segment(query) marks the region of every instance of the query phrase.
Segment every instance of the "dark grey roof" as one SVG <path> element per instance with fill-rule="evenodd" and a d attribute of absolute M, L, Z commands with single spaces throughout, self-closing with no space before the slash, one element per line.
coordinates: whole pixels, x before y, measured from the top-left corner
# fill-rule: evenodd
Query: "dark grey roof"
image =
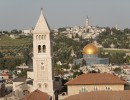
<path fill-rule="evenodd" d="M 15 79 L 14 78 L 13 82 L 25 82 L 27 78 L 21 77 L 19 77 Z"/>

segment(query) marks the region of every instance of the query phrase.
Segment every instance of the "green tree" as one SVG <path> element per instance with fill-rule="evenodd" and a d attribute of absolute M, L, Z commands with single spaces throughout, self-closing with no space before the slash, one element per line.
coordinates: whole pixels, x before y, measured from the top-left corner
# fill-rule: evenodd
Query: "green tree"
<path fill-rule="evenodd" d="M 83 58 L 82 62 L 82 66 L 86 66 L 86 62 Z"/>
<path fill-rule="evenodd" d="M 66 31 L 66 28 L 59 28 L 59 30 L 58 28 L 59 32 Z"/>
<path fill-rule="evenodd" d="M 114 72 L 117 73 L 121 72 L 121 68 L 116 68 L 115 67 Z"/>
<path fill-rule="evenodd" d="M 0 70 L 3 70 L 5 65 L 5 60 L 2 58 L 0 58 Z"/>
<path fill-rule="evenodd" d="M 27 70 L 21 70 L 21 73 L 16 76 L 20 77 L 27 77 Z"/>
<path fill-rule="evenodd" d="M 29 58 L 29 49 L 27 48 L 25 48 L 23 52 L 24 60 L 25 63 L 27 64 L 29 60 L 30 56 Z"/>
<path fill-rule="evenodd" d="M 14 59 L 6 59 L 5 62 L 5 68 L 9 69 L 10 70 L 14 70 L 14 69 L 16 66 L 16 59 L 12 58 Z"/>

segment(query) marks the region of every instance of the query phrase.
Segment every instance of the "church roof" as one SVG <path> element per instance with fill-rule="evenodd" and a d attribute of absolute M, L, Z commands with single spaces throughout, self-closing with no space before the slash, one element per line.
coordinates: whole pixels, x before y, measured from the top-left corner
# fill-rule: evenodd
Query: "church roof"
<path fill-rule="evenodd" d="M 114 74 L 102 73 L 86 73 L 88 74 L 83 74 L 73 79 L 66 83 L 66 85 L 96 85 L 111 84 L 125 84 L 126 82 L 120 79 L 116 76 L 112 75 Z"/>
<path fill-rule="evenodd" d="M 48 24 L 44 15 L 43 14 L 42 10 L 41 8 L 41 13 L 37 23 L 34 29 L 33 33 L 50 33 L 50 28 Z"/>
<path fill-rule="evenodd" d="M 50 96 L 46 93 L 42 92 L 41 91 L 37 89 L 37 90 L 34 91 L 28 95 L 23 98 L 22 100 L 50 100 Z"/>

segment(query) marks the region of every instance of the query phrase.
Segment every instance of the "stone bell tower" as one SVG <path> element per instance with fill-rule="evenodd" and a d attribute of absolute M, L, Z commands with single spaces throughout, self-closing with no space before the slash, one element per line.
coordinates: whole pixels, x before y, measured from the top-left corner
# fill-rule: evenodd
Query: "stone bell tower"
<path fill-rule="evenodd" d="M 33 85 L 35 89 L 39 89 L 40 91 L 45 92 L 52 96 L 54 95 L 53 84 L 53 75 L 52 64 L 53 66 L 52 61 L 52 51 L 51 44 L 50 29 L 45 17 L 43 14 L 43 12 L 41 8 L 41 13 L 37 23 L 34 29 L 33 34 L 33 62 L 34 78 Z"/>

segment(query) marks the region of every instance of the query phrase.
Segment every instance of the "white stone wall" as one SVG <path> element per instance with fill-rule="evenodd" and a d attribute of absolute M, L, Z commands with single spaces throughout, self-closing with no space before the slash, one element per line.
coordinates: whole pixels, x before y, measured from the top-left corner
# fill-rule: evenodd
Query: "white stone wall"
<path fill-rule="evenodd" d="M 28 70 L 27 74 L 27 78 L 35 79 L 34 78 L 34 72 L 29 72 Z"/>
<path fill-rule="evenodd" d="M 72 95 L 79 94 L 81 92 L 85 92 L 98 91 L 119 91 L 124 90 L 124 85 L 123 84 L 121 85 L 122 84 L 117 85 L 119 84 L 115 85 L 109 85 L 105 84 L 107 85 L 73 85 L 67 86 L 68 90 L 68 95 Z"/>

